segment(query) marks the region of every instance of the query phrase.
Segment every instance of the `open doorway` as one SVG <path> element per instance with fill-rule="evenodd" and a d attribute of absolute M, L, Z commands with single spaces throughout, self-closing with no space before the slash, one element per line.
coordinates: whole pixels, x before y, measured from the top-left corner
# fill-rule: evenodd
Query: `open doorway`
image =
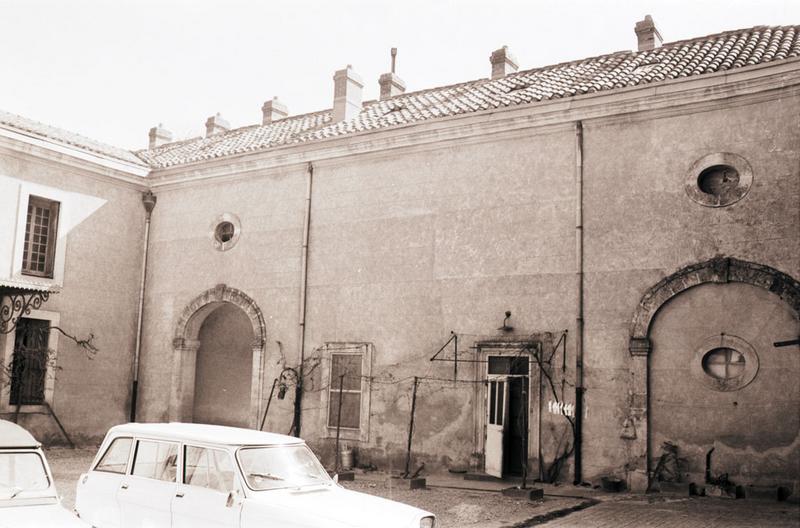
<path fill-rule="evenodd" d="M 487 474 L 500 478 L 521 475 L 528 458 L 528 447 L 530 423 L 529 416 L 530 386 L 530 358 L 528 354 L 506 354 L 499 355 L 487 354 L 486 428 L 485 449 L 485 470 Z"/>

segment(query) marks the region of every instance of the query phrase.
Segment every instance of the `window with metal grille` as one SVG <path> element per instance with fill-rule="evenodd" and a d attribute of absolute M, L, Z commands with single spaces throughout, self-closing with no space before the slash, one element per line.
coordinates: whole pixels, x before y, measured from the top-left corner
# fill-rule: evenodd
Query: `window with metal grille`
<path fill-rule="evenodd" d="M 34 196 L 29 196 L 24 243 L 22 269 L 23 274 L 51 277 L 53 276 L 53 265 L 55 250 L 59 206 L 58 202 L 48 200 Z"/>
<path fill-rule="evenodd" d="M 10 405 L 39 405 L 45 402 L 45 384 L 48 359 L 49 321 L 36 319 L 21 318 L 17 323 L 11 368 Z"/>
<path fill-rule="evenodd" d="M 349 429 L 360 429 L 360 422 L 362 391 L 362 367 L 363 353 L 332 353 L 329 386 L 328 427 L 335 428 L 339 424 L 340 428 Z M 339 412 L 340 402 L 341 400 L 341 415 Z"/>

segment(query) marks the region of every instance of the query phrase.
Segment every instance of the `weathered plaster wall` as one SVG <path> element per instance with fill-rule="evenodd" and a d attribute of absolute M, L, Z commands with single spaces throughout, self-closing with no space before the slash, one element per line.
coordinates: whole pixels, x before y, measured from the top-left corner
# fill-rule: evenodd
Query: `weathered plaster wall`
<path fill-rule="evenodd" d="M 603 123 L 586 123 L 585 131 L 586 363 L 587 406 L 585 458 L 587 478 L 608 474 L 624 475 L 624 466 L 629 458 L 628 441 L 620 438 L 629 403 L 631 361 L 628 350 L 629 325 L 637 303 L 646 290 L 661 279 L 687 265 L 721 254 L 771 266 L 797 278 L 800 271 L 800 181 L 798 165 L 800 135 L 796 118 L 799 102 L 796 96 L 747 105 L 732 104 L 722 108 L 676 116 L 647 119 L 647 113 Z M 689 199 L 683 187 L 688 168 L 698 159 L 712 152 L 732 152 L 745 158 L 753 168 L 754 180 L 747 197 L 725 208 L 704 207 Z"/>
<path fill-rule="evenodd" d="M 200 294 L 220 283 L 238 289 L 254 300 L 263 313 L 266 327 L 266 397 L 272 382 L 284 364 L 295 365 L 297 360 L 299 293 L 306 170 L 304 166 L 269 174 L 254 174 L 244 180 L 201 183 L 171 190 L 156 190 L 158 202 L 153 214 L 147 300 L 145 308 L 144 354 L 142 360 L 142 388 L 140 412 L 144 421 L 168 421 L 173 365 L 173 340 L 177 322 L 186 306 Z M 241 222 L 241 237 L 232 249 L 222 252 L 215 249 L 212 242 L 212 233 L 218 216 L 227 212 L 237 215 Z M 269 410 L 276 431 L 287 432 L 291 422 L 291 399 L 275 401 Z"/>
<path fill-rule="evenodd" d="M 714 476 L 728 473 L 733 482 L 772 485 L 792 483 L 800 473 L 800 415 L 797 410 L 800 399 L 800 355 L 789 348 L 774 348 L 772 342 L 797 336 L 800 330 L 797 316 L 786 303 L 772 293 L 749 284 L 732 283 L 728 284 L 704 284 L 690 289 L 675 297 L 662 307 L 653 323 L 651 334 L 654 348 L 651 357 L 651 453 L 660 456 L 662 443 L 668 440 L 679 447 L 679 457 L 687 459 L 688 481 L 703 483 L 706 453 L 713 447 L 711 470 Z M 705 376 L 694 359 L 699 346 L 702 351 L 705 339 L 722 333 L 743 339 L 754 348 L 759 368 L 752 382 L 739 390 L 722 391 L 709 388 L 696 378 Z"/>
<path fill-rule="evenodd" d="M 92 334 L 99 351 L 94 359 L 88 359 L 83 351 L 68 339 L 61 337 L 58 342 L 56 378 L 53 399 L 53 409 L 74 441 L 82 444 L 99 442 L 109 427 L 127 420 L 130 392 L 144 218 L 140 190 L 75 168 L 22 154 L 2 151 L 0 155 L 0 174 L 49 189 L 62 203 L 60 217 L 69 227 L 66 237 L 57 242 L 65 248 L 63 286 L 60 293 L 51 296 L 41 309 L 60 313 L 60 328 L 82 339 Z M 31 430 L 38 439 L 50 443 L 63 443 L 63 438 L 51 417 L 43 414 L 22 414 L 19 422 Z"/>
<path fill-rule="evenodd" d="M 498 335 L 505 310 L 511 310 L 515 336 L 569 330 L 566 349 L 570 378 L 575 360 L 575 136 L 572 124 L 473 144 L 441 143 L 436 148 L 395 151 L 381 155 L 351 155 L 338 161 L 316 161 L 309 255 L 306 355 L 313 362 L 326 342 L 368 342 L 374 347 L 372 374 L 378 381 L 373 386 L 369 441 L 361 448 L 368 456 L 397 465 L 402 459 L 408 424 L 411 376 L 452 377 L 452 364 L 427 361 L 455 330 L 462 349 Z M 629 441 L 619 437 L 628 414 L 631 368 L 628 344 L 631 317 L 645 290 L 680 267 L 721 254 L 772 266 L 797 278 L 800 273 L 798 146 L 797 96 L 786 96 L 756 103 L 697 108 L 673 115 L 644 112 L 584 122 L 585 364 L 584 481 L 610 474 L 623 475 L 630 458 Z M 168 416 L 174 324 L 185 306 L 197 295 L 220 282 L 242 290 L 262 308 L 267 326 L 265 398 L 282 365 L 297 365 L 302 229 L 307 172 L 305 166 L 235 175 L 249 164 L 232 160 L 228 177 L 158 189 L 159 202 L 154 214 L 150 282 L 147 301 L 142 411 L 147 420 L 163 420 Z M 419 394 L 415 454 L 430 463 L 468 464 L 480 434 L 476 418 L 483 395 L 473 384 L 423 383 Z M 712 152 L 732 152 L 745 158 L 753 168 L 754 180 L 748 196 L 730 207 L 708 209 L 689 199 L 684 188 L 688 168 L 698 159 Z M 322 451 L 332 449 L 321 393 L 329 382 L 313 370 L 303 404 L 303 435 Z M 213 250 L 210 236 L 215 217 L 226 211 L 242 219 L 242 236 L 235 248 L 223 253 Z M 285 433 L 291 424 L 292 400 L 272 402 L 267 428 Z M 544 415 L 543 432 L 563 441 L 563 417 Z M 464 380 L 475 380 L 478 365 L 459 370 Z M 567 402 L 572 403 L 575 389 L 567 385 Z"/>

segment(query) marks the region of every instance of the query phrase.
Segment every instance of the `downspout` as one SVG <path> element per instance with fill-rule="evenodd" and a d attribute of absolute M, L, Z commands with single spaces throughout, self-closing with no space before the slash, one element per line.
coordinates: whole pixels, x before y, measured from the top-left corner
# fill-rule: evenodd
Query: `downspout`
<path fill-rule="evenodd" d="M 584 298 L 583 225 L 583 128 L 582 121 L 577 121 L 575 129 L 576 167 L 576 286 L 576 360 L 575 403 L 574 448 L 574 485 L 582 484 L 582 429 L 583 407 L 583 352 L 584 330 Z"/>
<path fill-rule="evenodd" d="M 144 301 L 147 271 L 149 241 L 151 218 L 152 213 L 157 201 L 157 197 L 149 190 L 142 194 L 142 202 L 146 212 L 144 232 L 142 268 L 139 292 L 136 339 L 135 344 L 133 374 L 131 403 L 130 414 L 130 421 L 135 423 L 138 396 L 139 374 L 139 370 L 143 323 Z"/>
<path fill-rule="evenodd" d="M 301 278 L 299 312 L 299 358 L 298 377 L 296 387 L 294 414 L 294 435 L 299 437 L 301 433 L 302 401 L 304 372 L 306 321 L 307 286 L 308 268 L 308 254 L 311 212 L 311 203 L 314 169 L 313 163 L 309 162 L 306 195 L 301 264 Z"/>

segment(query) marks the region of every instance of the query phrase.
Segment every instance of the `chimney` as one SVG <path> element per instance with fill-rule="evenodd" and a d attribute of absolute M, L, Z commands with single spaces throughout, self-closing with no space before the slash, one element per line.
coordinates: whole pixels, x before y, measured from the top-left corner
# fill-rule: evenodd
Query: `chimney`
<path fill-rule="evenodd" d="M 379 79 L 380 93 L 380 100 L 385 100 L 404 93 L 406 88 L 405 83 L 395 74 L 396 62 L 397 48 L 391 48 L 391 69 L 390 73 L 382 74 Z"/>
<path fill-rule="evenodd" d="M 273 99 L 265 102 L 262 107 L 262 125 L 266 125 L 278 120 L 282 119 L 288 116 L 288 108 L 283 103 L 279 101 L 276 95 Z"/>
<path fill-rule="evenodd" d="M 160 122 L 156 127 L 151 128 L 149 131 L 149 149 L 153 149 L 167 143 L 170 143 L 172 140 L 172 134 L 169 130 L 165 129 Z"/>
<path fill-rule="evenodd" d="M 635 31 L 638 41 L 638 51 L 654 50 L 653 49 L 661 46 L 663 40 L 650 15 L 646 15 L 643 21 L 636 22 Z"/>
<path fill-rule="evenodd" d="M 515 58 L 509 51 L 507 46 L 503 46 L 503 47 L 493 52 L 490 57 L 490 61 L 492 66 L 492 71 L 491 78 L 496 79 L 518 71 L 518 64 Z"/>
<path fill-rule="evenodd" d="M 216 115 L 209 117 L 206 122 L 206 137 L 222 133 L 230 129 L 230 124 L 219 114 L 221 113 L 216 113 Z"/>
<path fill-rule="evenodd" d="M 362 96 L 363 82 L 359 76 L 352 70 L 352 66 L 348 65 L 345 69 L 336 71 L 333 78 L 335 88 L 334 93 L 333 120 L 337 122 L 350 119 L 359 114 L 362 108 Z"/>

